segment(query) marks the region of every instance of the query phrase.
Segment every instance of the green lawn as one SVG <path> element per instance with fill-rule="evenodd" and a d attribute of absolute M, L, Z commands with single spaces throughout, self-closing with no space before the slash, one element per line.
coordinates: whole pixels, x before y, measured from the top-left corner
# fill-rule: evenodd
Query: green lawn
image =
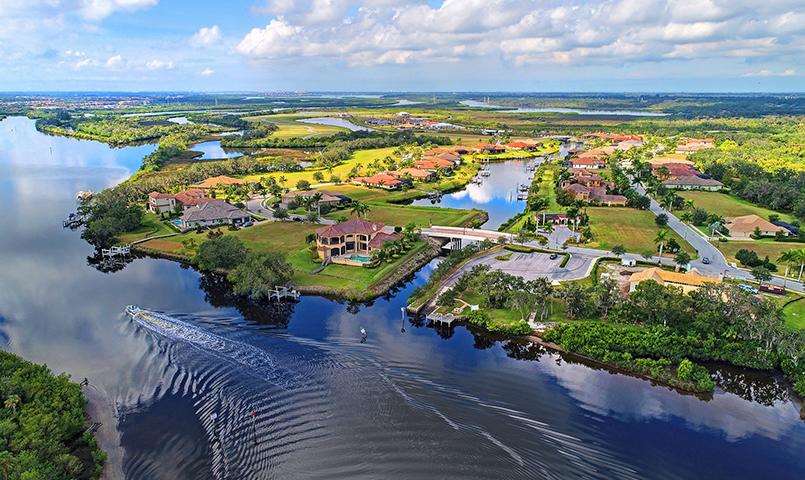
<path fill-rule="evenodd" d="M 626 251 L 640 254 L 650 252 L 656 252 L 656 245 L 654 240 L 660 228 L 655 223 L 655 216 L 650 211 L 619 207 L 590 207 L 585 208 L 590 218 L 590 225 L 593 235 L 593 241 L 586 246 L 608 250 L 618 244 L 623 245 Z M 676 233 L 669 229 L 670 238 L 674 238 L 693 258 L 697 257 L 694 249 Z"/>
<path fill-rule="evenodd" d="M 783 222 L 790 222 L 794 220 L 792 216 L 761 207 L 731 195 L 723 193 L 714 192 L 692 191 L 683 191 L 678 194 L 687 200 L 692 200 L 695 206 L 724 217 L 732 217 L 753 214 L 755 214 L 767 220 L 770 214 L 777 214 Z"/>
<path fill-rule="evenodd" d="M 791 242 L 776 242 L 772 240 L 761 240 L 757 241 L 740 241 L 714 242 L 714 244 L 725 256 L 731 262 L 737 262 L 735 255 L 739 249 L 754 250 L 760 258 L 768 257 L 773 263 L 777 263 L 777 260 L 783 252 L 790 250 L 805 248 L 805 243 Z M 779 269 L 778 274 L 783 275 L 785 268 L 783 265 L 778 265 Z"/>
<path fill-rule="evenodd" d="M 799 299 L 790 303 L 784 307 L 783 312 L 786 324 L 791 327 L 797 329 L 805 329 L 805 297 L 800 297 Z"/>
<path fill-rule="evenodd" d="M 176 233 L 175 229 L 168 225 L 167 221 L 163 221 L 155 214 L 151 212 L 146 212 L 142 222 L 141 227 L 136 230 L 120 235 L 118 239 L 121 244 L 129 244 L 134 241 L 140 240 L 149 237 L 172 233 Z"/>
<path fill-rule="evenodd" d="M 390 147 L 388 148 L 362 150 L 354 153 L 350 159 L 334 167 L 332 171 L 332 174 L 339 176 L 342 181 L 346 181 L 347 175 L 355 165 L 365 166 L 376 159 L 381 159 L 392 154 L 395 148 Z M 326 183 L 331 178 L 331 172 L 325 169 L 313 167 L 299 172 L 279 172 L 255 174 L 245 176 L 244 178 L 250 181 L 258 181 L 262 177 L 273 177 L 279 180 L 283 176 L 286 180 L 282 185 L 291 188 L 295 188 L 296 183 L 300 180 L 305 180 L 313 184 L 319 183 L 314 177 L 315 172 L 321 172 Z"/>
<path fill-rule="evenodd" d="M 376 221 L 392 226 L 404 226 L 412 222 L 419 226 L 441 225 L 446 226 L 461 226 L 470 224 L 474 218 L 480 215 L 480 211 L 472 210 L 406 205 L 395 205 L 375 201 L 368 203 L 370 210 L 365 217 L 369 220 Z M 341 216 L 350 216 L 348 209 L 330 213 L 326 217 L 335 219 Z"/>
<path fill-rule="evenodd" d="M 297 120 L 307 118 L 311 118 L 319 116 L 327 116 L 327 113 L 321 112 L 307 112 L 301 113 L 270 115 L 261 115 L 244 117 L 244 119 L 254 122 L 268 122 L 276 124 L 278 128 L 271 136 L 272 138 L 283 139 L 298 137 L 318 137 L 327 136 L 341 132 L 347 132 L 347 129 L 340 127 L 325 125 L 302 123 Z"/>
<path fill-rule="evenodd" d="M 234 235 L 242 239 L 250 251 L 259 253 L 273 251 L 285 254 L 287 260 L 294 268 L 294 284 L 301 286 L 320 286 L 340 291 L 348 296 L 359 297 L 364 296 L 369 289 L 398 269 L 401 263 L 426 247 L 426 242 L 417 242 L 412 249 L 390 263 L 386 262 L 375 268 L 357 267 L 331 264 L 318 274 L 311 273 L 320 267 L 320 262 L 316 261 L 306 241 L 306 237 L 322 226 L 303 222 L 267 222 L 262 224 L 232 232 L 225 228 L 221 229 L 225 234 Z M 195 255 L 195 248 L 185 248 L 182 241 L 193 238 L 198 245 L 208 238 L 206 233 L 189 232 L 169 238 L 146 241 L 145 247 L 165 252 L 182 255 L 191 258 Z"/>
<path fill-rule="evenodd" d="M 535 174 L 540 175 L 540 184 L 539 193 L 540 197 L 548 200 L 548 205 L 545 210 L 545 211 L 553 213 L 562 212 L 566 210 L 556 202 L 556 192 L 555 187 L 556 177 L 559 168 L 555 163 L 551 162 L 540 167 Z"/>

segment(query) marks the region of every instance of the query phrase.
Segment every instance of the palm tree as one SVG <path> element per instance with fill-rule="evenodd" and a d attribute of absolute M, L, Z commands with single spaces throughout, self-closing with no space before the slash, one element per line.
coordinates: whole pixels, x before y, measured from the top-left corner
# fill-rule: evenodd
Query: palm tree
<path fill-rule="evenodd" d="M 658 231 L 654 241 L 659 244 L 659 256 L 662 257 L 664 247 L 666 242 L 668 238 L 668 229 L 662 229 Z"/>
<path fill-rule="evenodd" d="M 778 261 L 786 264 L 785 277 L 788 277 L 790 267 L 793 265 L 798 265 L 799 267 L 798 281 L 801 281 L 804 268 L 805 270 L 805 248 L 799 248 L 801 249 L 790 250 L 785 252 L 779 257 Z"/>
<path fill-rule="evenodd" d="M 15 412 L 21 401 L 20 396 L 13 394 L 7 397 L 4 402 L 4 407 Z"/>
<path fill-rule="evenodd" d="M 361 202 L 354 202 L 351 208 L 350 212 L 354 215 L 360 217 L 364 217 L 371 209 L 369 205 L 365 203 Z"/>

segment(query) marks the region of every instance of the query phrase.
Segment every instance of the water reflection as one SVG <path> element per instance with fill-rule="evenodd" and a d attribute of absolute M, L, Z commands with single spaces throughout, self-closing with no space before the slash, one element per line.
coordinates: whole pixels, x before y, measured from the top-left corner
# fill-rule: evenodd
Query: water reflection
<path fill-rule="evenodd" d="M 460 190 L 443 196 L 439 200 L 421 199 L 413 201 L 414 205 L 437 206 L 466 209 L 475 208 L 487 211 L 490 219 L 484 224 L 484 228 L 495 229 L 508 219 L 523 211 L 526 203 L 524 199 L 518 201 L 518 189 L 520 185 L 530 185 L 534 173 L 533 169 L 541 160 L 512 160 L 502 162 L 490 163 L 484 167 L 491 173 L 488 177 L 478 177 L 481 183 L 477 184 L 472 183 Z"/>
<path fill-rule="evenodd" d="M 220 140 L 214 140 L 191 145 L 191 151 L 200 152 L 203 154 L 195 159 L 198 160 L 217 159 L 232 158 L 243 156 L 243 152 L 238 150 L 228 149 L 222 148 Z"/>

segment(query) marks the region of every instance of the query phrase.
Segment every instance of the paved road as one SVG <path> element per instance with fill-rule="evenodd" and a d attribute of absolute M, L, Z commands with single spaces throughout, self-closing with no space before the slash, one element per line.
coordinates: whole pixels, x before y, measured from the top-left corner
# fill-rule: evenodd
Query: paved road
<path fill-rule="evenodd" d="M 649 196 L 651 202 L 650 209 L 655 215 L 666 214 L 668 218 L 668 226 L 688 242 L 697 250 L 699 257 L 695 260 L 691 261 L 691 265 L 704 275 L 717 276 L 722 276 L 744 281 L 754 281 L 754 278 L 748 270 L 737 268 L 729 265 L 722 252 L 715 247 L 706 237 L 692 227 L 684 223 Z M 773 276 L 770 284 L 781 286 L 800 293 L 805 293 L 805 287 L 803 283 L 777 276 Z M 633 187 L 640 193 L 648 196 L 642 185 L 638 183 L 633 183 Z M 707 265 L 701 260 L 706 257 L 711 262 Z"/>
<path fill-rule="evenodd" d="M 265 218 L 270 221 L 282 221 L 279 219 L 275 218 L 272 210 L 265 207 L 263 204 L 265 197 L 254 197 L 246 201 L 246 209 L 250 212 Z M 317 223 L 324 225 L 332 225 L 338 222 L 328 218 L 320 217 Z M 287 220 L 305 221 L 307 220 L 306 216 L 290 214 Z"/>

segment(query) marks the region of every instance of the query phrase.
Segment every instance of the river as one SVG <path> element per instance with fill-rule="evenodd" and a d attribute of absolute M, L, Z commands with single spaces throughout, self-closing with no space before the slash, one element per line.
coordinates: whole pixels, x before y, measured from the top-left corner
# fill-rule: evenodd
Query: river
<path fill-rule="evenodd" d="M 87 262 L 93 251 L 74 231 L 61 229 L 61 219 L 75 208 L 73 196 L 77 190 L 98 190 L 126 178 L 154 146 L 113 149 L 100 143 L 48 136 L 36 132 L 31 120 L 14 116 L 0 122 L 0 291 L 0 338 L 4 348 L 78 379 L 88 377 L 108 427 L 116 426 L 122 449 L 122 470 L 129 479 L 272 478 L 282 479 L 579 478 L 760 478 L 793 479 L 805 477 L 805 426 L 798 407 L 775 376 L 723 369 L 714 398 L 704 400 L 630 377 L 576 363 L 524 343 L 496 341 L 460 326 L 442 332 L 400 316 L 409 293 L 426 280 L 433 263 L 386 297 L 367 305 L 353 305 L 310 296 L 286 307 L 257 308 L 231 302 L 219 282 L 170 261 L 142 258 L 115 272 L 104 273 Z M 169 338 L 137 325 L 120 313 L 129 304 L 166 312 L 204 335 Z M 361 343 L 359 328 L 368 330 L 368 341 Z M 199 338 L 215 339 L 214 349 Z"/>
<path fill-rule="evenodd" d="M 474 100 L 465 100 L 458 102 L 462 105 L 474 108 L 492 108 L 499 109 L 503 113 L 561 113 L 594 116 L 630 116 L 653 117 L 663 117 L 670 114 L 659 112 L 642 111 L 628 110 L 607 110 L 585 109 L 579 109 L 556 107 L 543 107 L 539 108 L 533 107 L 521 107 L 513 108 L 505 106 L 491 104 Z"/>

